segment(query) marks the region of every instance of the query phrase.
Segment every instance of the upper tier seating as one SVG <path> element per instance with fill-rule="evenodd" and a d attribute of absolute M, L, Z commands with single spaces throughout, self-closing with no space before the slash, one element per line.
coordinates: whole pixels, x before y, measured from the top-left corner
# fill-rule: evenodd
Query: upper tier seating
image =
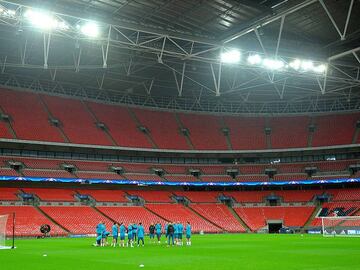
<path fill-rule="evenodd" d="M 40 200 L 45 201 L 75 201 L 74 195 L 75 191 L 70 189 L 60 189 L 40 188 L 22 188 L 22 190 L 26 193 L 33 194 L 40 198 Z"/>
<path fill-rule="evenodd" d="M 113 145 L 106 136 L 104 132 L 100 129 L 96 127 L 95 120 L 87 110 L 83 103 L 79 100 L 56 97 L 44 95 L 42 97 L 46 104 L 49 110 L 55 118 L 61 121 L 63 129 L 66 135 L 72 143 L 84 144 L 107 145 Z"/>
<path fill-rule="evenodd" d="M 186 129 L 187 128 L 189 131 L 191 140 L 196 150 L 225 150 L 229 148 L 227 148 L 225 136 L 223 135 L 221 130 L 222 128 L 221 122 L 221 118 L 216 116 L 208 115 L 182 114 L 178 114 L 180 119 Z"/>
<path fill-rule="evenodd" d="M 201 215 L 205 217 L 207 219 L 213 222 L 218 226 L 229 232 L 244 232 L 245 230 L 243 227 L 233 215 L 230 211 L 225 205 L 221 204 L 192 204 L 191 207 L 193 209 Z"/>
<path fill-rule="evenodd" d="M 0 188 L 0 200 L 7 201 L 15 201 L 19 200 L 19 199 L 16 194 L 20 192 L 19 191 L 18 188 Z"/>
<path fill-rule="evenodd" d="M 99 222 L 104 221 L 108 231 L 111 230 L 111 221 L 106 218 L 98 212 L 92 208 L 87 206 L 41 206 L 40 208 L 48 215 L 52 218 L 57 222 L 74 234 L 94 234 L 95 232 L 96 226 Z"/>
<path fill-rule="evenodd" d="M 40 226 L 44 224 L 49 224 L 51 228 L 51 235 L 53 236 L 66 235 L 67 233 L 62 229 L 47 218 L 35 208 L 32 206 L 0 206 L 0 215 L 9 214 L 9 220 L 14 212 L 16 217 L 15 236 L 38 236 L 43 234 L 40 231 Z M 8 236 L 12 235 L 12 230 L 13 228 L 11 220 L 7 221 L 6 233 Z"/>
<path fill-rule="evenodd" d="M 353 137 L 357 120 L 360 118 L 360 114 L 350 114 L 346 115 L 339 115 L 323 116 L 319 116 L 315 118 L 315 122 L 316 128 L 313 137 L 312 147 L 313 146 L 343 145 L 351 144 Z"/>
<path fill-rule="evenodd" d="M 119 146 L 130 147 L 147 148 L 151 148 L 151 145 L 148 141 L 146 137 L 143 133 L 139 131 L 136 122 L 132 118 L 128 110 L 124 107 L 109 105 L 102 104 L 91 102 L 86 102 L 90 108 L 94 113 L 99 121 L 105 124 L 109 130 L 112 137 Z"/>
<path fill-rule="evenodd" d="M 184 136 L 180 134 L 180 129 L 176 121 L 175 114 L 173 113 L 162 111 L 157 111 L 137 109 L 131 109 L 136 115 L 142 125 L 146 127 L 150 132 L 151 136 L 155 143 L 159 148 L 166 149 L 189 149 Z"/>
<path fill-rule="evenodd" d="M 360 189 L 341 189 L 337 190 L 330 190 L 326 192 L 330 194 L 334 197 L 332 197 L 332 201 L 360 201 Z"/>
<path fill-rule="evenodd" d="M 59 131 L 55 126 L 50 125 L 49 116 L 38 95 L 33 93 L 13 91 L 1 89 L 0 92 L 0 106 L 4 111 L 4 113 L 9 114 L 11 118 L 11 124 L 18 139 L 42 141 L 46 141 L 65 142 Z"/>
<path fill-rule="evenodd" d="M 139 130 L 139 126 L 144 126 L 150 131 L 149 135 L 158 147 L 164 149 L 180 149 L 189 150 L 189 145 L 179 129 L 181 124 L 189 130 L 189 137 L 196 150 L 229 150 L 227 138 L 223 133 L 223 127 L 229 130 L 228 136 L 233 150 L 254 150 L 271 148 L 275 149 L 307 147 L 311 133 L 312 135 L 312 147 L 338 145 L 344 145 L 360 142 L 360 136 L 354 137 L 355 133 L 356 123 L 360 118 L 360 113 L 313 116 L 311 120 L 309 116 L 273 117 L 215 116 L 210 114 L 190 113 L 178 113 L 179 123 L 177 122 L 176 113 L 135 108 L 131 109 L 126 107 L 52 96 L 28 92 L 1 89 L 0 94 L 0 111 L 10 115 L 10 123 L 15 133 L 13 137 L 11 129 L 4 122 L 0 120 L 0 138 L 12 138 L 17 136 L 18 139 L 57 142 L 66 142 L 66 136 L 71 143 L 103 145 L 108 146 L 118 145 L 123 147 L 148 148 L 153 147 L 148 137 Z M 49 121 L 50 116 L 60 120 L 60 127 L 55 127 Z M 96 126 L 97 121 L 106 125 L 106 132 Z M 309 130 L 310 123 L 315 124 L 315 130 L 312 134 Z M 271 128 L 270 136 L 265 134 L 265 128 Z M 203 172 L 208 175 L 214 172 Z M 265 141 L 268 136 L 269 144 Z M 63 129 L 65 136 L 61 134 Z"/>
<path fill-rule="evenodd" d="M 242 117 L 228 116 L 224 118 L 225 125 L 231 130 L 229 134 L 231 141 L 233 149 L 238 150 L 247 150 L 266 149 L 265 128 L 265 122 L 264 118 L 256 117 Z"/>
<path fill-rule="evenodd" d="M 147 204 L 146 207 L 160 216 L 169 221 L 176 222 L 180 222 L 184 224 L 188 221 L 190 222 L 192 227 L 192 231 L 197 232 L 203 231 L 206 232 L 220 232 L 221 230 L 210 223 L 201 218 L 189 209 L 182 205 L 178 204 Z"/>
<path fill-rule="evenodd" d="M 83 190 L 77 190 L 79 194 L 84 195 L 89 195 L 94 199 L 99 202 L 128 202 L 130 201 L 126 198 L 126 194 L 124 191 L 118 190 L 99 190 L 89 189 L 85 189 Z"/>
<path fill-rule="evenodd" d="M 12 139 L 13 137 L 9 131 L 5 122 L 2 122 L 0 119 L 0 138 Z"/>
<path fill-rule="evenodd" d="M 125 207 L 98 207 L 96 208 L 112 219 L 120 223 L 123 222 L 126 227 L 131 223 L 137 223 L 142 222 L 144 226 L 146 232 L 148 232 L 148 229 L 151 223 L 156 223 L 160 222 L 164 226 L 165 221 L 154 214 L 147 210 L 143 207 L 137 206 L 127 206 Z"/>
<path fill-rule="evenodd" d="M 293 226 L 304 226 L 307 220 L 309 219 L 315 208 L 316 207 L 283 207 L 278 206 L 274 207 L 266 207 L 238 208 L 234 208 L 235 211 L 250 228 L 251 230 L 255 231 L 265 226 L 267 220 L 282 220 L 284 226 L 292 227 Z"/>
<path fill-rule="evenodd" d="M 310 117 L 305 117 L 299 116 L 297 117 L 284 117 L 272 118 L 269 125 L 271 126 L 271 145 L 273 149 L 299 147 L 297 148 L 307 147 L 308 135 L 308 128 L 310 121 Z"/>

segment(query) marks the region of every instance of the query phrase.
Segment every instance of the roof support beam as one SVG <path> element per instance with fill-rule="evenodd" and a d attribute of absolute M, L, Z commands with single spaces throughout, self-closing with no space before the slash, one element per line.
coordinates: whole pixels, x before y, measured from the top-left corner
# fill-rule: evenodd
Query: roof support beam
<path fill-rule="evenodd" d="M 257 29 L 258 27 L 266 25 L 275 21 L 282 18 L 284 16 L 291 14 L 300 10 L 319 1 L 320 0 L 307 0 L 298 4 L 287 9 L 272 16 L 270 16 L 266 15 L 265 17 L 258 20 L 251 25 L 230 36 L 226 37 L 222 40 L 223 45 L 224 44 L 228 43 Z"/>

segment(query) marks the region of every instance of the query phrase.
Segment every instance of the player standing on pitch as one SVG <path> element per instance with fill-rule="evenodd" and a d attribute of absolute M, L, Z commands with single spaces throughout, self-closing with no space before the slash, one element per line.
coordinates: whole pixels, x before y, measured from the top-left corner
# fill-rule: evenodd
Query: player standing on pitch
<path fill-rule="evenodd" d="M 159 244 L 160 244 L 161 238 L 161 231 L 162 227 L 159 221 L 155 226 L 156 232 L 158 243 Z"/>
<path fill-rule="evenodd" d="M 186 242 L 187 240 L 186 244 L 189 246 L 191 246 L 191 226 L 189 221 L 188 220 L 186 227 Z"/>
<path fill-rule="evenodd" d="M 112 246 L 115 247 L 116 247 L 116 245 L 118 241 L 118 225 L 115 221 L 112 227 L 112 237 L 113 235 Z"/>
<path fill-rule="evenodd" d="M 149 235 L 151 243 L 154 243 L 155 241 L 155 227 L 153 223 L 151 223 L 151 225 L 149 227 Z"/>

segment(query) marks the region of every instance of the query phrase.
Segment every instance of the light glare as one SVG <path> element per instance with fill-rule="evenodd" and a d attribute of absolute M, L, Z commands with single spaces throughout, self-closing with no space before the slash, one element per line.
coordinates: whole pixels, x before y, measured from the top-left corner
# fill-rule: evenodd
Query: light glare
<path fill-rule="evenodd" d="M 57 20 L 57 19 L 52 16 L 52 15 L 42 11 L 27 10 L 24 15 L 25 18 L 29 20 L 30 23 L 37 27 L 41 29 L 48 30 L 52 29 L 67 30 L 68 28 L 67 24 L 65 22 Z"/>
<path fill-rule="evenodd" d="M 228 63 L 236 63 L 240 61 L 241 55 L 239 51 L 237 50 L 230 50 L 232 51 L 224 52 L 221 55 L 221 62 Z"/>
<path fill-rule="evenodd" d="M 80 28 L 80 29 L 82 33 L 83 34 L 90 37 L 95 37 L 99 36 L 99 29 L 98 25 L 93 22 L 89 22 L 85 24 Z"/>
<path fill-rule="evenodd" d="M 252 65 L 260 64 L 262 60 L 260 56 L 261 55 L 256 54 L 254 55 L 250 55 L 247 60 L 249 64 L 250 63 Z"/>
<path fill-rule="evenodd" d="M 268 59 L 264 59 L 263 62 L 263 66 L 269 69 L 280 69 L 284 67 L 284 62 L 280 61 L 282 60 Z"/>

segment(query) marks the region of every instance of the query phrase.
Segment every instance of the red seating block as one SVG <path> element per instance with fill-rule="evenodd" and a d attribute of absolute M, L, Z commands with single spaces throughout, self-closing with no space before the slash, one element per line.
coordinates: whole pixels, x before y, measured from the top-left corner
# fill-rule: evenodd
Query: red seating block
<path fill-rule="evenodd" d="M 190 200 L 192 202 L 200 203 L 201 202 L 218 202 L 217 199 L 217 198 L 220 194 L 220 192 L 214 191 L 215 192 L 205 191 L 198 192 L 194 191 L 174 191 L 174 193 L 178 196 L 183 196 Z"/>
<path fill-rule="evenodd" d="M 50 225 L 51 229 L 50 235 L 55 236 L 64 235 L 68 234 L 65 231 L 51 221 L 45 216 L 35 208 L 31 206 L 0 206 L 0 215 L 9 214 L 11 219 L 11 213 L 15 213 L 16 217 L 15 236 L 39 236 L 43 234 L 40 231 L 40 226 L 44 224 Z M 8 236 L 12 235 L 12 224 L 11 220 L 7 222 L 6 233 Z"/>
<path fill-rule="evenodd" d="M 126 198 L 126 194 L 124 191 L 118 190 L 98 190 L 88 189 L 84 189 L 82 190 L 78 190 L 78 193 L 84 195 L 89 195 L 97 201 L 102 202 L 128 202 L 130 201 Z"/>
<path fill-rule="evenodd" d="M 175 222 L 180 222 L 184 224 L 188 221 L 191 223 L 193 232 L 197 232 L 203 231 L 206 232 L 220 232 L 221 230 L 205 220 L 201 218 L 183 205 L 175 204 L 148 204 L 145 206 L 160 216 L 167 220 Z"/>
<path fill-rule="evenodd" d="M 218 226 L 229 232 L 244 232 L 245 230 L 243 227 L 224 204 L 192 204 L 191 207 L 193 209 L 200 214 L 209 220 L 213 222 Z"/>
<path fill-rule="evenodd" d="M 0 89 L 0 106 L 3 108 L 4 112 L 10 115 L 12 120 L 11 124 L 16 134 L 19 139 L 41 141 L 47 141 L 64 142 L 64 141 L 56 127 L 50 125 L 49 116 L 41 102 L 38 95 L 34 93 Z"/>
<path fill-rule="evenodd" d="M 43 211 L 57 222 L 74 234 L 96 234 L 96 227 L 99 222 L 104 221 L 108 231 L 111 230 L 112 222 L 95 210 L 93 208 L 85 206 L 42 206 L 41 208 Z"/>
<path fill-rule="evenodd" d="M 138 130 L 137 125 L 130 115 L 128 111 L 125 107 L 101 104 L 92 102 L 88 102 L 87 104 L 96 115 L 98 120 L 106 124 L 112 137 L 119 146 L 129 147 L 148 148 L 152 147 L 148 141 L 145 135 Z"/>
<path fill-rule="evenodd" d="M 224 150 L 228 149 L 226 142 L 225 136 L 222 134 L 221 118 L 216 116 L 209 115 L 191 114 L 179 114 L 179 117 L 185 128 L 189 129 L 191 140 L 195 148 L 199 150 Z"/>
<path fill-rule="evenodd" d="M 96 121 L 87 110 L 83 103 L 79 100 L 56 97 L 48 96 L 43 94 L 43 100 L 44 100 L 53 116 L 61 121 L 63 130 L 69 139 L 72 143 L 84 144 L 105 145 L 113 145 L 106 136 L 104 132 L 95 126 Z"/>
<path fill-rule="evenodd" d="M 136 191 L 130 190 L 132 191 L 128 191 L 129 194 L 139 196 L 145 200 L 147 202 L 145 203 L 158 202 L 172 202 L 172 201 L 171 197 L 174 195 L 171 192 L 167 191 L 154 191 L 148 190 L 150 191 L 138 190 L 134 190 Z"/>
<path fill-rule="evenodd" d="M 15 201 L 19 200 L 19 199 L 16 194 L 20 192 L 19 191 L 18 188 L 0 188 L 0 200 L 7 201 Z"/>
<path fill-rule="evenodd" d="M 158 147 L 164 149 L 189 149 L 184 136 L 180 134 L 179 127 L 176 121 L 174 113 L 167 112 L 163 111 L 157 111 L 137 109 L 132 109 L 141 123 L 149 129 L 151 136 Z"/>

